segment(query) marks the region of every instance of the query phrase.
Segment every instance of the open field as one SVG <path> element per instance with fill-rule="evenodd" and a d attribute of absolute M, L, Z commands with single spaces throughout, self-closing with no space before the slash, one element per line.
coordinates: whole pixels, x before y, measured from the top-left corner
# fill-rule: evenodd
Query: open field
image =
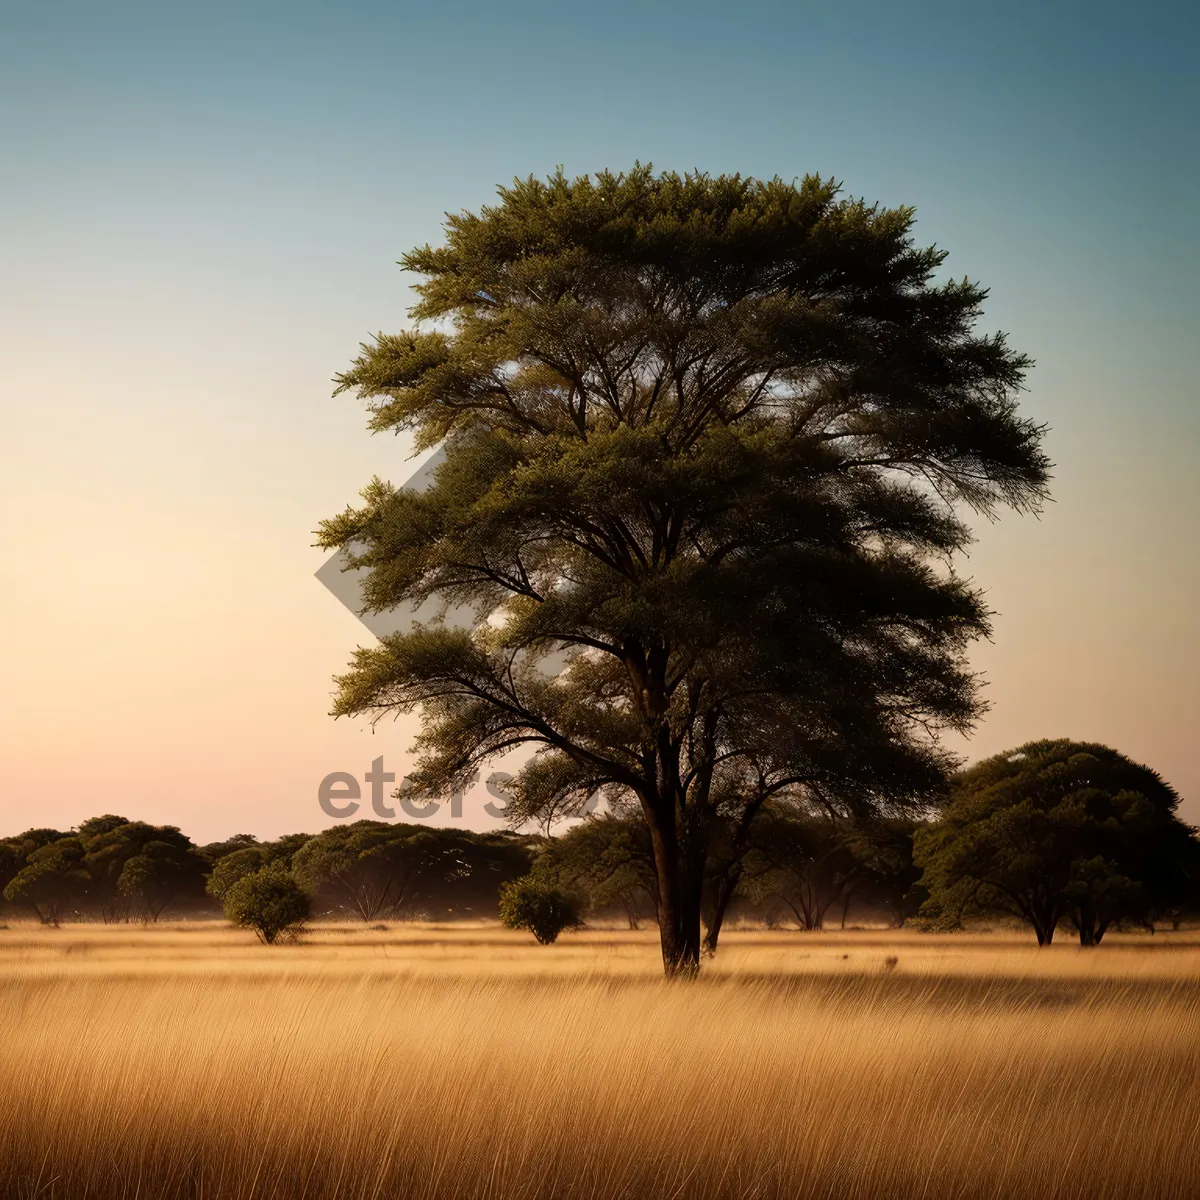
<path fill-rule="evenodd" d="M 268 949 L 216 923 L 157 928 L 13 925 L 0 931 L 0 1195 L 7 1197 L 430 1197 L 1159 1196 L 1200 1194 L 1200 936 L 1194 933 L 1120 939 L 1088 952 L 1068 943 L 1038 952 L 1027 935 L 924 936 L 883 931 L 815 934 L 734 932 L 698 983 L 663 983 L 654 932 L 597 931 L 568 935 L 550 949 L 494 927 L 317 927 L 301 944 Z"/>

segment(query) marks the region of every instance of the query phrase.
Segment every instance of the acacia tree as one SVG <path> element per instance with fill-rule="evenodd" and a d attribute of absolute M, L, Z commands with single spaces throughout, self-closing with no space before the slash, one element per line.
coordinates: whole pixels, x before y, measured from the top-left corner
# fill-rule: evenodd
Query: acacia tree
<path fill-rule="evenodd" d="M 998 336 L 974 333 L 985 291 L 967 281 L 935 281 L 944 253 L 912 243 L 913 212 L 841 198 L 836 183 L 657 174 L 642 166 L 622 175 L 518 181 L 492 207 L 448 217 L 444 246 L 413 250 L 401 264 L 422 276 L 410 331 L 376 336 L 337 383 L 369 401 L 374 431 L 412 431 L 419 447 L 440 446 L 445 460 L 422 494 L 374 480 L 358 506 L 323 524 L 319 540 L 366 569 L 365 605 L 378 611 L 431 599 L 474 606 L 482 622 L 473 632 L 430 623 L 358 651 L 335 700 L 335 715 L 423 712 L 414 786 L 441 793 L 517 745 L 538 748 L 517 780 L 519 818 L 606 787 L 627 798 L 644 819 L 653 845 L 664 969 L 691 972 L 699 964 L 701 895 L 708 848 L 715 826 L 749 820 L 773 790 L 815 787 L 881 806 L 929 788 L 946 763 L 929 734 L 969 725 L 979 707 L 963 649 L 989 626 L 980 596 L 952 572 L 949 559 L 970 539 L 962 512 L 1036 507 L 1048 478 L 1038 427 L 1016 414 L 1015 397 L 1028 363 Z"/>
<path fill-rule="evenodd" d="M 155 826 L 109 814 L 83 822 L 78 831 L 85 850 L 83 865 L 90 879 L 89 898 L 106 922 L 134 917 L 148 922 L 157 921 L 166 908 L 177 901 L 190 901 L 202 895 L 208 863 L 185 834 L 173 826 Z"/>
<path fill-rule="evenodd" d="M 261 842 L 251 834 L 238 834 L 222 842 L 211 843 L 201 848 L 200 853 L 211 865 L 205 887 L 207 893 L 221 901 L 239 880 L 269 865 L 276 865 L 285 870 L 290 870 L 296 855 L 312 839 L 312 835 L 300 833 L 284 835 L 273 841 Z"/>
<path fill-rule="evenodd" d="M 257 844 L 244 844 L 239 848 L 221 856 L 213 865 L 206 882 L 205 889 L 208 894 L 223 902 L 230 889 L 243 878 L 260 870 L 267 864 L 267 857 L 262 847 Z"/>
<path fill-rule="evenodd" d="M 1194 832 L 1175 816 L 1180 797 L 1154 771 L 1105 746 L 1062 739 L 1032 743 L 982 761 L 957 776 L 939 820 L 916 833 L 915 856 L 930 894 L 925 911 L 934 921 L 953 926 L 970 911 L 999 911 L 1018 916 L 1033 928 L 1040 946 L 1049 944 L 1060 921 L 1067 920 L 1077 929 L 1081 946 L 1097 946 L 1114 920 L 1146 918 L 1183 900 L 1198 858 Z"/>
<path fill-rule="evenodd" d="M 13 904 L 30 907 L 43 924 L 57 926 L 64 917 L 77 913 L 86 901 L 90 883 L 88 874 L 83 865 L 84 849 L 79 837 L 71 834 L 61 835 L 51 830 L 31 830 L 14 840 L 29 848 L 25 864 L 9 881 L 3 892 L 4 898 Z"/>
<path fill-rule="evenodd" d="M 293 858 L 293 872 L 299 884 L 314 892 L 327 887 L 362 920 L 369 922 L 382 915 L 397 915 L 412 901 L 425 875 L 437 861 L 438 839 L 434 832 L 409 825 L 390 825 L 381 821 L 361 820 L 345 826 L 335 826 L 312 838 Z"/>
<path fill-rule="evenodd" d="M 736 730 L 737 755 L 719 766 L 714 794 L 715 819 L 710 836 L 705 889 L 705 952 L 715 954 L 728 907 L 739 890 L 761 893 L 762 876 L 779 857 L 770 852 L 768 826 L 783 834 L 790 828 L 782 817 L 824 819 L 837 826 L 840 835 L 862 839 L 868 830 L 881 830 L 881 816 L 895 820 L 908 808 L 930 803 L 944 787 L 946 760 L 927 743 L 895 737 L 895 726 L 875 726 L 847 708 L 838 714 L 838 723 L 822 722 L 819 709 L 830 700 L 818 694 L 805 711 L 795 697 L 790 725 L 787 712 L 780 727 L 778 714 L 764 714 L 755 699 L 738 698 L 731 708 L 742 720 L 729 722 Z"/>
<path fill-rule="evenodd" d="M 530 930 L 541 945 L 552 945 L 564 930 L 577 927 L 581 924 L 572 898 L 530 875 L 501 885 L 499 896 L 499 913 L 502 923 L 510 928 Z"/>
<path fill-rule="evenodd" d="M 784 809 L 767 811 L 757 826 L 749 857 L 752 877 L 747 891 L 759 901 L 779 900 L 791 911 L 801 929 L 808 931 L 823 928 L 828 909 L 849 898 L 868 876 L 868 867 L 849 828 L 844 828 L 826 813 Z"/>

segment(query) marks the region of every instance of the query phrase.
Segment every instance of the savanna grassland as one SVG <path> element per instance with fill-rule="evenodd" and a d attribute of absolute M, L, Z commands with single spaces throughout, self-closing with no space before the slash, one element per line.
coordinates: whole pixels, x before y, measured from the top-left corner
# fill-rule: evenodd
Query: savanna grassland
<path fill-rule="evenodd" d="M 1125 937 L 1088 952 L 1066 942 L 1039 952 L 1026 936 L 733 932 L 698 982 L 663 982 L 655 931 L 569 933 L 551 948 L 494 927 L 317 926 L 297 944 L 268 948 L 225 926 L 200 922 L 162 927 L 11 925 L 0 933 L 0 1196 L 9 1197 L 283 1198 L 964 1196 L 1153 1197 L 1200 1194 L 1200 934 Z"/>

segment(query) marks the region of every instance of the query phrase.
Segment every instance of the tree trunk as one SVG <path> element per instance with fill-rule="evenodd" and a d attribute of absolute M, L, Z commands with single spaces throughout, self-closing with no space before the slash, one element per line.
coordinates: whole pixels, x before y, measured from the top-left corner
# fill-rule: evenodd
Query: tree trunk
<path fill-rule="evenodd" d="M 1085 902 L 1073 915 L 1073 919 L 1079 934 L 1079 940 L 1081 947 L 1093 947 L 1099 945 L 1103 936 L 1104 926 L 1098 922 L 1094 905 Z"/>
<path fill-rule="evenodd" d="M 699 969 L 701 941 L 700 931 L 702 871 L 693 871 L 680 843 L 673 815 L 666 819 L 646 805 L 646 813 L 650 829 L 658 887 L 658 916 L 664 973 L 668 978 L 696 976 Z"/>
<path fill-rule="evenodd" d="M 1054 916 L 1046 914 L 1034 914 L 1031 920 L 1039 946 L 1049 946 L 1052 942 L 1057 922 Z"/>
<path fill-rule="evenodd" d="M 715 884 L 713 902 L 713 911 L 705 935 L 703 947 L 705 953 L 711 956 L 716 952 L 719 938 L 728 906 L 735 892 L 741 876 L 741 863 L 735 863 L 719 877 Z"/>
<path fill-rule="evenodd" d="M 730 849 L 731 857 L 728 866 L 722 871 L 715 884 L 713 910 L 704 941 L 704 952 L 709 955 L 715 954 L 725 915 L 742 879 L 744 857 L 748 848 L 750 833 L 755 819 L 761 810 L 768 794 L 764 782 L 753 800 L 747 804 L 735 828 Z"/>
<path fill-rule="evenodd" d="M 683 917 L 681 925 L 682 941 L 684 950 L 683 961 L 683 974 L 694 974 L 698 972 L 702 946 L 702 878 L 692 878 L 694 872 L 689 869 L 684 873 L 682 890 L 683 900 Z"/>

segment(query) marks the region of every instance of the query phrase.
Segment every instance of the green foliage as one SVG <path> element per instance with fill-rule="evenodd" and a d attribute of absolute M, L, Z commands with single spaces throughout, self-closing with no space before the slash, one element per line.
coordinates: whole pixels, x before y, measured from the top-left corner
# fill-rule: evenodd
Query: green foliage
<path fill-rule="evenodd" d="M 234 884 L 244 877 L 260 870 L 266 864 L 266 856 L 263 848 L 258 845 L 246 845 L 220 856 L 214 864 L 206 882 L 206 892 L 222 902 Z"/>
<path fill-rule="evenodd" d="M 219 842 L 209 843 L 199 848 L 201 854 L 211 863 L 215 864 L 223 858 L 239 850 L 256 847 L 260 845 L 258 838 L 251 834 L 241 833 Z"/>
<path fill-rule="evenodd" d="M 200 852 L 207 861 L 212 864 L 205 889 L 209 895 L 222 900 L 232 885 L 244 876 L 269 863 L 278 863 L 290 870 L 296 852 L 312 839 L 310 834 L 287 834 L 274 841 L 261 842 L 251 834 L 238 834 L 222 842 L 211 843 L 201 848 Z"/>
<path fill-rule="evenodd" d="M 29 858 L 37 850 L 67 836 L 58 830 L 48 829 L 31 829 L 21 834 L 0 840 L 0 896 L 13 905 L 32 909 L 41 920 L 55 922 L 78 893 L 77 881 L 56 880 L 55 874 L 44 867 L 35 872 L 26 873 L 18 884 L 17 879 L 29 864 Z M 45 894 L 59 891 L 58 897 Z"/>
<path fill-rule="evenodd" d="M 4 898 L 13 904 L 30 907 L 44 924 L 57 925 L 65 916 L 77 914 L 85 901 L 90 880 L 83 864 L 84 848 L 80 838 L 74 835 L 56 836 L 51 840 L 42 841 L 42 835 L 52 835 L 57 831 L 34 830 L 21 837 L 22 848 L 31 847 L 25 857 L 25 865 L 10 879 L 3 892 Z"/>
<path fill-rule="evenodd" d="M 129 823 L 127 818 L 113 814 L 106 814 L 85 820 L 78 827 L 77 831 L 80 837 L 87 839 L 95 836 L 109 833 Z"/>
<path fill-rule="evenodd" d="M 563 930 L 575 927 L 580 924 L 575 902 L 568 895 L 530 876 L 504 884 L 500 888 L 500 918 L 508 928 L 529 930 L 539 943 L 544 945 L 553 944 Z"/>
<path fill-rule="evenodd" d="M 500 884 L 527 872 L 530 861 L 522 840 L 461 830 L 432 828 L 410 824 L 363 820 L 333 827 L 311 839 L 295 855 L 292 868 L 298 881 L 310 891 L 327 895 L 335 905 L 347 909 L 365 921 L 441 908 L 448 893 L 456 895 L 459 909 L 494 900 Z"/>
<path fill-rule="evenodd" d="M 12 880 L 26 864 L 26 854 L 22 852 L 20 845 L 13 839 L 0 839 L 0 896 Z"/>
<path fill-rule="evenodd" d="M 265 944 L 272 944 L 284 934 L 296 934 L 310 913 L 310 898 L 280 862 L 272 862 L 240 878 L 225 891 L 223 905 L 226 918 L 238 926 L 253 929 Z"/>
<path fill-rule="evenodd" d="M 342 911 L 348 906 L 369 920 L 381 914 L 416 913 L 434 918 L 495 913 L 500 885 L 528 873 L 535 839 L 509 832 L 490 833 L 368 822 L 336 827 L 315 839 L 309 834 L 289 834 L 265 843 L 246 833 L 198 849 L 177 829 L 107 815 L 83 821 L 74 834 L 39 828 L 0 841 L 0 893 L 13 905 L 30 909 L 46 922 L 100 915 L 106 922 L 134 919 L 155 920 L 170 906 L 200 903 L 205 893 L 222 903 L 236 882 L 271 865 L 290 872 L 298 858 L 304 886 L 310 887 L 324 911 Z M 387 873 L 415 869 L 402 889 Z M 357 890 L 357 904 L 343 883 Z M 302 857 L 301 850 L 316 840 L 314 848 Z"/>
<path fill-rule="evenodd" d="M 1115 920 L 1143 918 L 1181 902 L 1189 881 L 1188 862 L 1197 862 L 1197 844 L 1192 832 L 1175 815 L 1179 797 L 1155 772 L 1102 745 L 1059 740 L 1035 742 L 982 761 L 957 777 L 939 820 L 916 834 L 915 857 L 930 895 L 924 911 L 933 923 L 953 927 L 969 912 L 996 911 L 1018 916 L 1032 926 L 1040 944 L 1049 944 L 1061 920 L 1072 922 L 1083 945 L 1097 945 Z"/>
<path fill-rule="evenodd" d="M 88 903 L 107 921 L 132 917 L 155 922 L 168 907 L 178 901 L 192 901 L 202 896 L 208 864 L 189 839 L 175 826 L 157 826 L 109 815 L 83 822 L 79 833 L 85 851 L 82 865 L 88 876 Z"/>
<path fill-rule="evenodd" d="M 985 291 L 968 281 L 936 282 L 944 253 L 912 244 L 913 213 L 841 198 L 833 181 L 661 175 L 640 166 L 623 175 L 518 181 L 492 207 L 448 218 L 445 246 L 412 251 L 402 263 L 421 275 L 415 318 L 438 325 L 378 337 L 339 380 L 371 404 L 373 429 L 405 430 L 446 453 L 431 489 L 418 494 L 373 481 L 361 505 L 323 524 L 320 539 L 368 570 L 365 600 L 375 610 L 434 597 L 498 615 L 475 632 L 429 625 L 360 651 L 339 684 L 337 715 L 423 712 L 416 787 L 440 793 L 519 744 L 539 748 L 517 780 L 514 822 L 580 813 L 596 788 L 618 795 L 642 816 L 654 841 L 664 965 L 671 971 L 699 961 L 700 901 L 712 837 L 725 828 L 736 859 L 762 806 L 780 794 L 864 813 L 931 799 L 949 764 L 928 732 L 968 727 L 979 707 L 964 650 L 989 625 L 981 595 L 943 566 L 970 539 L 963 512 L 1036 508 L 1048 479 L 1038 428 L 1018 416 L 1014 401 L 1028 363 L 1000 337 L 974 332 Z"/>
<path fill-rule="evenodd" d="M 284 834 L 277 839 L 260 844 L 265 852 L 266 862 L 279 862 L 290 869 L 298 852 L 311 840 L 313 835 L 305 833 Z"/>
<path fill-rule="evenodd" d="M 638 817 L 607 814 L 582 820 L 562 835 L 547 842 L 536 860 L 532 874 L 547 885 L 579 898 L 587 912 L 597 913 L 616 908 L 624 914 L 631 929 L 637 929 L 641 914 L 654 912 L 657 900 L 657 887 L 652 847 L 645 823 Z"/>
<path fill-rule="evenodd" d="M 371 921 L 382 915 L 395 915 L 413 900 L 422 874 L 432 868 L 438 842 L 437 835 L 422 828 L 361 819 L 351 824 L 332 827 L 308 842 L 295 856 L 294 869 L 297 880 L 313 892 L 327 886 L 364 921 Z"/>
<path fill-rule="evenodd" d="M 6 843 L 15 848 L 23 862 L 36 850 L 70 835 L 54 829 L 46 828 L 38 828 L 28 830 L 11 838 L 5 839 Z"/>

